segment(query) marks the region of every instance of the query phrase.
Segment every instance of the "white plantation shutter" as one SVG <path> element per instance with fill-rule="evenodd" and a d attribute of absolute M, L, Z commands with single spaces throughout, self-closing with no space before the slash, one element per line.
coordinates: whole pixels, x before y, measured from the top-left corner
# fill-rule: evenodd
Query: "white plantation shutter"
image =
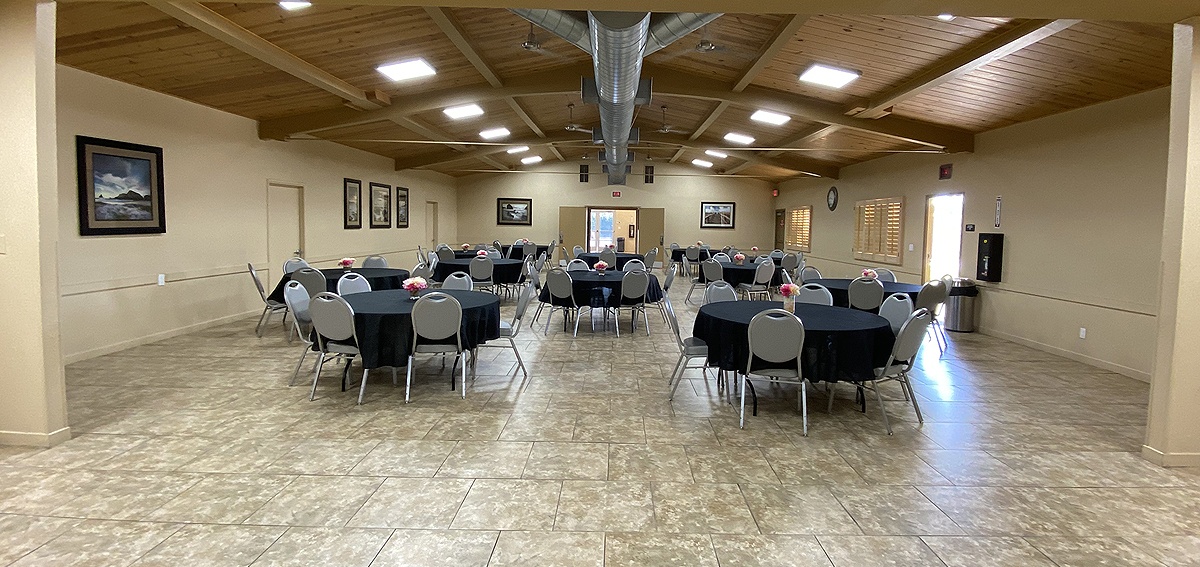
<path fill-rule="evenodd" d="M 901 197 L 858 201 L 855 206 L 856 218 L 853 253 L 855 259 L 887 264 L 901 264 L 903 205 Z"/>
<path fill-rule="evenodd" d="M 811 206 L 805 206 L 790 210 L 787 221 L 785 247 L 790 250 L 805 252 L 810 252 L 811 238 Z"/>

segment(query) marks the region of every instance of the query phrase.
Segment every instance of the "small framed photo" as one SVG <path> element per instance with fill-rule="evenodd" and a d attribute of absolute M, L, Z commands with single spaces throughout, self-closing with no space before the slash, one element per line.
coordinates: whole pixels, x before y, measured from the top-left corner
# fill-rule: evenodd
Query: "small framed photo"
<path fill-rule="evenodd" d="M 76 135 L 78 186 L 79 228 L 81 236 L 148 234 L 166 233 L 165 220 L 163 158 L 163 148 Z"/>
<path fill-rule="evenodd" d="M 532 199 L 504 198 L 497 198 L 497 225 L 524 225 L 528 226 L 532 224 Z"/>
<path fill-rule="evenodd" d="M 701 209 L 700 228 L 704 229 L 708 228 L 721 229 L 733 229 L 735 221 L 735 203 L 731 202 L 702 202 Z"/>
<path fill-rule="evenodd" d="M 344 178 L 344 229 L 360 229 L 362 225 L 361 212 L 362 214 L 361 199 L 361 181 L 356 179 Z"/>
<path fill-rule="evenodd" d="M 370 228 L 374 229 L 379 228 L 392 228 L 391 217 L 392 212 L 391 207 L 391 186 L 372 182 L 369 184 L 370 204 Z"/>
<path fill-rule="evenodd" d="M 409 192 L 408 188 L 396 187 L 395 196 L 395 228 L 409 228 Z"/>

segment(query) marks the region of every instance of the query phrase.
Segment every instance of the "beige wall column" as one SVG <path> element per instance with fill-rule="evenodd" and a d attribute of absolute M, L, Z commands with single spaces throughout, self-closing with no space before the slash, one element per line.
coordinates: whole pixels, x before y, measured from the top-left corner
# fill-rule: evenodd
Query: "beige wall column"
<path fill-rule="evenodd" d="M 68 440 L 64 377 L 59 344 L 58 242 L 55 76 L 55 3 L 32 0 L 7 0 L 0 3 L 0 85 L 0 101 L 4 101 L 4 113 L 0 125 L 0 171 L 5 171 L 0 186 L 0 259 L 0 333 L 6 348 L 0 359 L 0 444 L 49 445 Z"/>
<path fill-rule="evenodd" d="M 1164 466 L 1200 466 L 1200 350 L 1196 347 L 1200 339 L 1200 261 L 1200 32 L 1200 18 L 1194 18 L 1174 26 L 1174 47 L 1171 97 L 1168 164 L 1163 232 L 1157 347 L 1152 376 L 1147 439 L 1142 454 L 1148 459 Z"/>

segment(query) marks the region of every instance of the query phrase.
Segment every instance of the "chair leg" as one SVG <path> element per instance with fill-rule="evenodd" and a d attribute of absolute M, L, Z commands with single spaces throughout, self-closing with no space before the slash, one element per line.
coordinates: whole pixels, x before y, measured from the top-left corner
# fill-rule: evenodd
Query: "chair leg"
<path fill-rule="evenodd" d="M 270 310 L 270 306 L 265 306 L 264 309 L 256 326 L 255 332 L 257 337 L 262 338 L 263 332 L 264 322 Z"/>
<path fill-rule="evenodd" d="M 745 409 L 746 387 L 747 376 L 744 374 L 739 374 L 741 379 L 740 384 L 740 418 L 739 427 L 744 429 L 745 415 Z"/>
<path fill-rule="evenodd" d="M 392 372 L 393 386 L 397 386 L 397 371 L 396 367 L 393 366 L 391 370 Z"/>
<path fill-rule="evenodd" d="M 832 408 L 834 401 L 836 393 L 836 382 L 828 382 L 826 390 L 828 401 L 827 413 L 832 413 Z"/>
<path fill-rule="evenodd" d="M 923 424 L 923 417 L 916 398 L 915 393 L 912 388 L 911 383 L 906 372 L 902 372 L 900 380 L 902 387 L 906 393 L 906 397 L 910 399 L 918 419 L 919 423 Z"/>
<path fill-rule="evenodd" d="M 315 392 L 317 387 L 317 383 L 325 358 L 325 353 L 321 352 L 319 360 L 314 371 L 314 377 L 311 390 L 310 397 L 310 401 L 315 400 Z"/>
<path fill-rule="evenodd" d="M 685 366 L 686 356 L 681 354 L 680 358 L 677 363 L 671 377 L 673 384 L 669 394 L 669 400 L 672 400 L 677 388 L 682 380 L 683 370 L 680 366 Z"/>
<path fill-rule="evenodd" d="M 461 396 L 465 401 L 466 389 L 466 370 L 467 362 L 465 356 L 466 356 L 465 352 L 461 355 L 464 357 L 463 362 L 461 373 Z"/>
<path fill-rule="evenodd" d="M 884 403 L 877 381 L 871 381 L 872 389 L 877 397 L 877 402 L 880 406 L 880 409 L 888 435 L 892 435 L 893 433 L 884 405 Z"/>
<path fill-rule="evenodd" d="M 363 401 L 365 392 L 365 387 L 369 370 L 369 369 L 364 368 L 363 373 L 360 384 L 360 391 L 357 404 L 361 405 Z"/>
<path fill-rule="evenodd" d="M 644 325 L 646 329 L 647 336 L 650 336 L 651 333 L 650 326 L 648 319 L 648 316 L 645 311 L 644 305 L 641 310 Z"/>
<path fill-rule="evenodd" d="M 307 344 L 302 352 L 292 376 L 289 382 L 289 387 L 293 386 L 298 376 L 299 370 L 310 348 Z"/>
<path fill-rule="evenodd" d="M 514 339 L 510 337 L 509 339 L 508 339 L 515 355 L 519 366 L 525 378 L 528 378 L 528 373 L 526 368 L 523 363 L 523 362 L 516 345 Z"/>
<path fill-rule="evenodd" d="M 802 419 L 802 433 L 806 438 L 808 431 L 807 406 L 806 380 L 802 379 L 800 385 L 799 399 L 801 407 Z"/>
<path fill-rule="evenodd" d="M 409 403 L 410 397 L 411 382 L 412 378 L 414 357 L 410 353 L 407 363 L 406 380 L 405 399 L 405 403 Z"/>
<path fill-rule="evenodd" d="M 580 315 L 578 308 L 575 311 L 575 323 L 574 328 L 573 337 L 577 337 Z M 566 316 L 566 308 L 564 308 L 564 320 Z M 593 323 L 593 332 L 594 330 L 594 321 Z"/>
<path fill-rule="evenodd" d="M 544 332 L 544 336 L 548 336 L 548 330 L 556 307 L 551 306 L 549 311 L 547 315 L 547 319 Z"/>

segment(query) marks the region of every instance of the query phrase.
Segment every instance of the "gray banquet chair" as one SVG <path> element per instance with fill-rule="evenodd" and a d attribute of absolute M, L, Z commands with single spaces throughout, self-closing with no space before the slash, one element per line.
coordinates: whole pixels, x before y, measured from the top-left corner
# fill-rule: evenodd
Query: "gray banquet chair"
<path fill-rule="evenodd" d="M 383 256 L 377 255 L 371 255 L 364 259 L 362 266 L 364 268 L 389 268 L 387 260 Z"/>
<path fill-rule="evenodd" d="M 875 380 L 870 381 L 870 389 L 874 391 L 888 435 L 893 433 L 888 419 L 881 392 L 878 387 L 878 383 L 894 380 L 900 384 L 906 397 L 912 404 L 919 422 L 923 424 L 923 418 L 907 372 L 912 368 L 933 316 L 927 309 L 921 308 L 913 312 L 900 328 L 891 353 L 885 366 L 874 370 Z"/>
<path fill-rule="evenodd" d="M 626 263 L 620 270 L 628 272 L 637 271 L 648 271 L 645 263 L 641 260 L 635 258 Z"/>
<path fill-rule="evenodd" d="M 564 319 L 564 325 L 574 317 L 576 321 L 576 328 L 575 332 L 577 336 L 578 320 L 580 308 L 575 300 L 572 280 L 567 270 L 556 268 L 549 271 L 546 278 L 546 286 L 549 290 L 550 297 L 549 308 L 544 334 L 548 336 L 548 331 L 555 310 L 562 310 Z"/>
<path fill-rule="evenodd" d="M 454 260 L 456 256 L 455 255 L 454 251 L 449 248 L 441 248 L 436 251 L 436 260 L 443 261 Z"/>
<path fill-rule="evenodd" d="M 661 285 L 662 293 L 661 299 L 652 302 L 648 301 L 646 305 L 649 308 L 653 308 L 659 310 L 666 323 L 666 305 L 669 301 L 668 296 L 669 290 L 674 281 L 675 275 L 675 271 L 670 271 Z"/>
<path fill-rule="evenodd" d="M 848 288 L 848 299 L 849 307 L 869 311 L 878 308 L 882 303 L 884 296 L 884 286 L 876 278 L 859 277 L 852 281 Z"/>
<path fill-rule="evenodd" d="M 724 281 L 723 266 L 713 258 L 700 263 L 700 274 L 691 279 L 691 284 L 685 297 L 685 303 L 689 303 L 693 292 L 698 289 L 704 290 L 709 282 Z"/>
<path fill-rule="evenodd" d="M 756 268 L 753 282 L 738 284 L 737 289 L 749 299 L 755 296 L 763 296 L 768 302 L 772 299 L 770 286 L 775 272 L 775 264 L 768 258 L 765 263 L 759 263 Z"/>
<path fill-rule="evenodd" d="M 449 275 L 441 284 L 441 289 L 448 290 L 456 290 L 473 291 L 474 285 L 471 276 L 464 272 L 456 271 Z"/>
<path fill-rule="evenodd" d="M 656 247 L 650 250 L 644 257 L 644 261 L 642 263 L 647 267 L 647 271 L 652 271 L 657 261 L 657 257 L 660 250 Z"/>
<path fill-rule="evenodd" d="M 317 335 L 318 350 L 320 354 L 314 376 L 310 397 L 310 401 L 315 399 L 315 394 L 320 372 L 327 358 L 331 356 L 345 360 L 346 366 L 343 372 L 343 380 L 347 377 L 352 359 L 360 354 L 359 343 L 356 332 L 353 309 L 341 296 L 323 291 L 310 300 L 309 310 Z M 365 365 L 359 387 L 358 405 L 362 403 L 369 369 Z M 396 369 L 392 368 L 393 384 L 396 380 Z"/>
<path fill-rule="evenodd" d="M 712 303 L 728 301 L 737 301 L 738 297 L 737 292 L 729 283 L 722 280 L 720 280 L 709 283 L 704 293 L 703 302 L 706 305 Z"/>
<path fill-rule="evenodd" d="M 305 287 L 311 298 L 318 294 L 327 291 L 327 281 L 325 276 L 320 270 L 310 267 L 297 269 L 292 275 L 292 279 L 301 283 Z"/>
<path fill-rule="evenodd" d="M 923 285 L 914 304 L 914 309 L 928 309 L 932 315 L 943 306 L 948 297 L 949 289 L 946 285 L 944 279 L 940 280 L 932 280 Z M 941 353 L 947 348 L 946 337 L 938 332 L 938 328 L 942 324 L 933 316 L 929 331 L 937 342 Z"/>
<path fill-rule="evenodd" d="M 362 275 L 353 272 L 344 274 L 340 277 L 337 283 L 337 294 L 342 296 L 351 294 L 368 292 L 372 291 L 370 284 Z"/>
<path fill-rule="evenodd" d="M 466 394 L 466 372 L 467 362 L 462 344 L 461 326 L 462 322 L 462 306 L 452 295 L 440 292 L 433 292 L 423 296 L 413 305 L 412 314 L 413 341 L 408 360 L 405 393 L 405 402 L 409 403 L 415 354 L 430 354 L 444 357 L 448 354 L 454 354 L 457 358 L 462 356 L 461 381 L 463 400 Z M 453 344 L 437 341 L 444 341 L 454 338 Z M 451 383 L 453 390 L 453 377 Z"/>
<path fill-rule="evenodd" d="M 419 277 L 424 278 L 427 282 L 432 285 L 432 272 L 426 263 L 420 262 L 410 272 L 410 277 Z"/>
<path fill-rule="evenodd" d="M 495 293 L 496 291 L 493 279 L 494 266 L 494 262 L 490 255 L 487 257 L 480 257 L 478 256 L 470 261 L 469 268 L 470 275 L 473 282 L 473 289 L 476 288 L 486 289 Z"/>
<path fill-rule="evenodd" d="M 718 262 L 732 263 L 732 259 L 728 253 L 724 252 L 720 252 L 713 255 L 711 259 Z"/>
<path fill-rule="evenodd" d="M 257 336 L 261 338 L 264 329 L 272 314 L 279 312 L 284 313 L 285 321 L 288 308 L 286 303 L 282 303 L 269 299 L 262 282 L 258 275 L 254 266 L 248 262 L 247 267 L 249 272 L 264 304 L 264 309 L 256 326 L 255 331 Z"/>
<path fill-rule="evenodd" d="M 833 306 L 834 303 L 832 293 L 822 285 L 810 283 L 801 285 L 800 290 L 796 298 L 797 302 L 802 303 L 820 305 Z"/>
<path fill-rule="evenodd" d="M 617 269 L 617 259 L 616 252 L 611 248 L 607 247 L 602 249 L 599 255 L 599 260 L 606 262 L 612 269 Z"/>
<path fill-rule="evenodd" d="M 897 282 L 896 277 L 893 271 L 889 269 L 885 268 L 872 268 L 876 273 L 878 280 L 882 282 Z"/>
<path fill-rule="evenodd" d="M 588 271 L 591 269 L 585 261 L 578 258 L 576 258 L 567 263 L 566 270 L 569 271 Z"/>
<path fill-rule="evenodd" d="M 293 318 L 293 329 L 301 340 L 304 346 L 289 383 L 289 387 L 294 385 L 300 368 L 306 356 L 313 346 L 310 337 L 312 329 L 312 320 L 309 311 L 310 298 L 303 285 L 295 281 L 289 281 L 284 287 L 284 298 Z"/>
<path fill-rule="evenodd" d="M 582 246 L 578 245 L 573 246 L 573 251 L 572 257 L 577 258 L 585 252 Z"/>
<path fill-rule="evenodd" d="M 519 296 L 514 318 L 511 323 L 504 321 L 500 321 L 500 339 L 507 339 L 508 345 L 486 343 L 479 345 L 480 347 L 503 348 L 511 348 L 524 377 L 528 378 L 528 373 L 525 367 L 514 339 L 518 336 L 524 318 L 531 300 L 536 291 L 535 286 L 531 283 L 523 287 Z"/>
<path fill-rule="evenodd" d="M 668 300 L 664 305 L 664 314 L 675 337 L 677 346 L 680 352 L 680 356 L 673 370 L 669 384 L 671 388 L 668 400 L 672 400 L 676 390 L 683 379 L 684 372 L 688 369 L 701 369 L 703 374 L 707 377 L 708 346 L 703 340 L 693 337 L 682 339 L 678 322 L 671 305 Z M 687 366 L 693 360 L 698 360 L 702 363 L 698 366 Z"/>
<path fill-rule="evenodd" d="M 684 252 L 683 270 L 684 274 L 691 277 L 693 266 L 700 261 L 700 249 L 698 246 L 692 245 L 686 248 Z"/>
<path fill-rule="evenodd" d="M 805 332 L 803 324 L 795 315 L 781 309 L 771 309 L 759 313 L 752 318 L 748 330 L 748 343 L 750 352 L 740 382 L 740 427 L 744 428 L 747 383 L 750 375 L 763 376 L 771 382 L 798 384 L 798 405 L 802 415 L 802 434 L 807 435 L 807 414 L 806 381 L 802 374 L 801 361 Z M 766 368 L 752 368 L 756 358 L 768 364 Z M 782 366 L 794 359 L 795 366 Z"/>
<path fill-rule="evenodd" d="M 898 293 L 890 296 L 885 299 L 880 307 L 879 314 L 890 322 L 894 334 L 898 334 L 900 328 L 913 311 L 913 303 L 909 295 Z"/>
<path fill-rule="evenodd" d="M 289 274 L 301 268 L 310 266 L 308 262 L 302 258 L 294 257 L 286 261 L 283 266 L 283 274 Z"/>
<path fill-rule="evenodd" d="M 646 296 L 649 284 L 649 274 L 643 270 L 638 271 L 625 271 L 621 281 L 620 294 L 615 308 L 617 321 L 615 325 L 617 337 L 620 337 L 620 326 L 619 321 L 621 309 L 630 309 L 631 319 L 631 332 L 636 331 L 636 323 L 638 312 L 642 314 L 648 337 L 650 333 L 650 328 L 645 310 Z"/>
<path fill-rule="evenodd" d="M 800 257 L 794 253 L 787 253 L 782 256 L 780 265 L 786 273 L 795 273 L 800 264 Z"/>
<path fill-rule="evenodd" d="M 810 266 L 806 266 L 801 271 L 800 278 L 801 282 L 806 282 L 823 279 L 820 272 L 817 268 Z"/>

